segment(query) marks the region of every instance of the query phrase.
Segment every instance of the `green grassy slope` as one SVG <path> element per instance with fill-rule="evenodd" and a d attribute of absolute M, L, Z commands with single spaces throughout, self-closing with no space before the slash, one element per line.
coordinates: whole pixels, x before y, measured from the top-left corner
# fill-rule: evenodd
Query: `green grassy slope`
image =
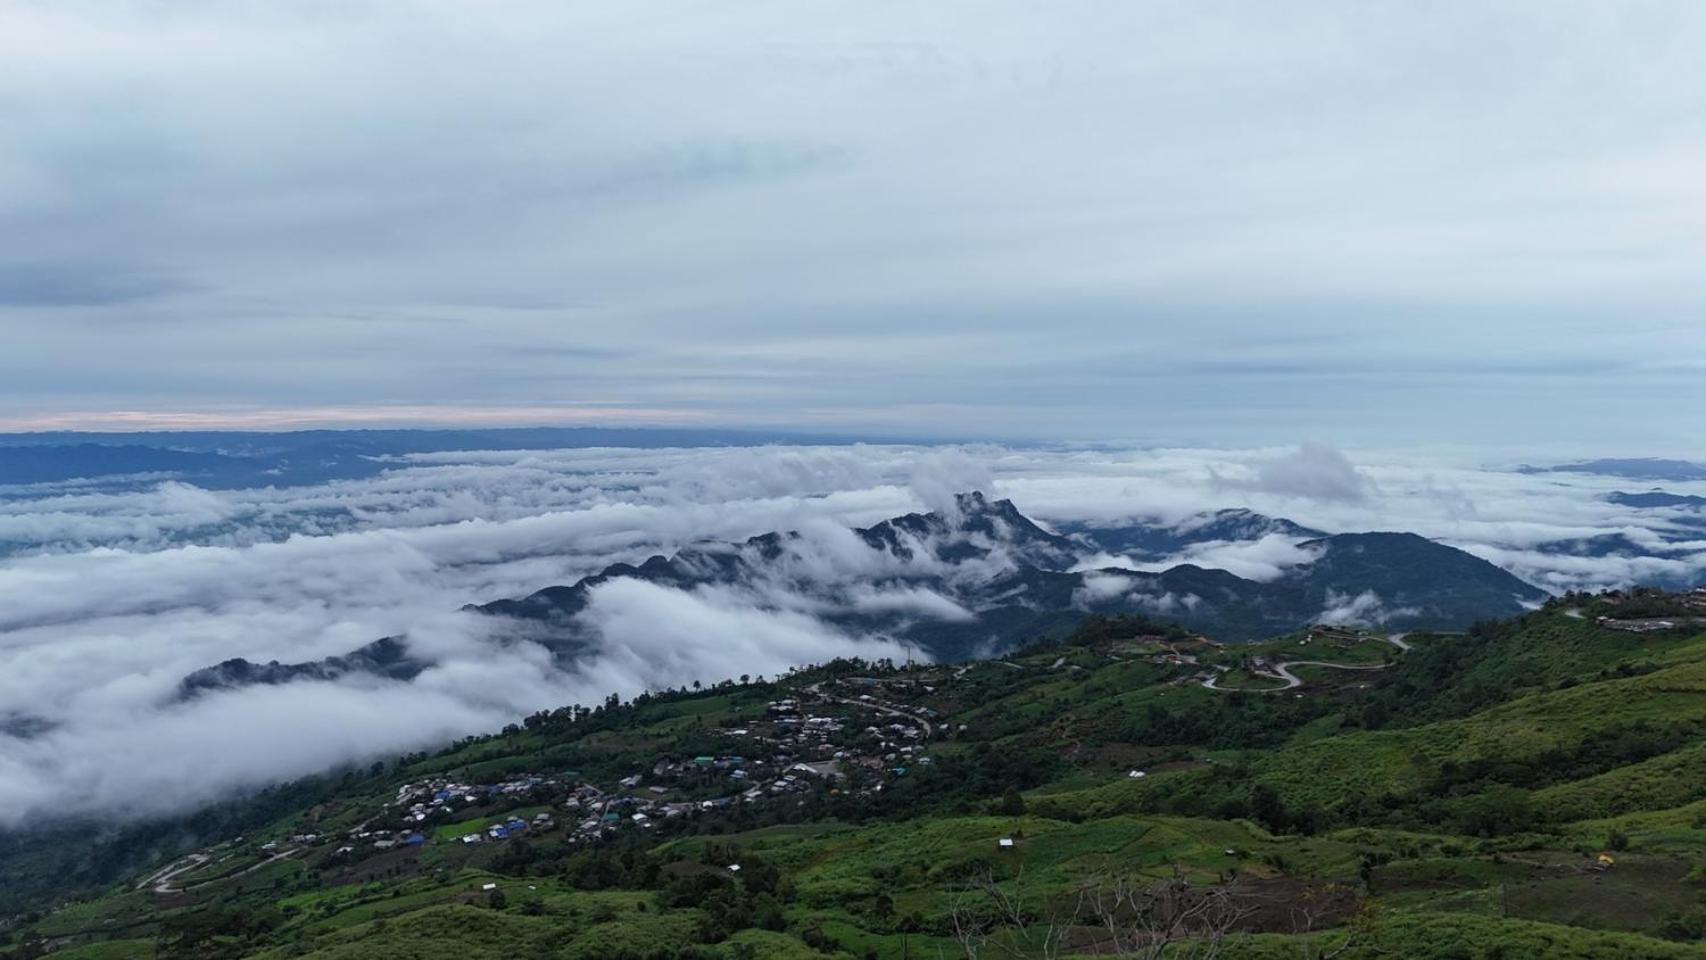
<path fill-rule="evenodd" d="M 1115 888 L 1179 891 L 1235 909 L 1221 957 L 1706 958 L 1706 636 L 1695 633 L 1632 634 L 1597 626 L 1578 598 L 1463 635 L 1412 636 L 1408 654 L 1374 636 L 1333 645 L 1286 638 L 1256 647 L 1216 647 L 1137 621 L 1091 621 L 1069 640 L 994 662 L 902 668 L 842 661 L 774 683 L 673 694 L 591 712 L 544 714 L 507 733 L 282 790 L 219 814 L 195 848 L 208 857 L 164 893 L 138 881 L 176 855 L 163 851 L 119 882 L 92 889 L 68 877 L 54 909 L 22 912 L 6 922 L 4 956 L 358 958 L 874 958 L 1108 955 L 1112 942 L 1088 906 Z M 692 760 L 742 754 L 747 764 L 778 748 L 753 737 L 788 735 L 766 703 L 788 697 L 843 722 L 840 733 L 787 748 L 810 758 L 844 755 L 844 781 L 809 777 L 755 802 L 701 807 L 784 772 L 740 779 Z M 398 819 L 397 787 L 439 776 L 483 785 L 530 774 L 535 785 L 485 798 L 427 825 L 424 847 L 381 849 L 355 834 Z M 1302 687 L 1260 693 L 1206 690 L 1200 680 L 1218 667 L 1260 678 L 1251 656 L 1379 668 L 1375 670 L 1298 669 Z M 456 838 L 485 824 L 546 811 L 560 821 L 517 840 L 469 845 Z M 587 813 L 577 796 L 623 811 L 597 840 L 576 835 Z M 908 740 L 886 730 L 896 719 L 860 699 L 932 721 L 934 736 Z M 265 841 L 283 841 L 284 858 L 263 863 Z M 1131 905 L 1111 916 L 1128 925 L 1142 912 Z M 650 827 L 631 820 L 634 809 L 654 811 Z"/>

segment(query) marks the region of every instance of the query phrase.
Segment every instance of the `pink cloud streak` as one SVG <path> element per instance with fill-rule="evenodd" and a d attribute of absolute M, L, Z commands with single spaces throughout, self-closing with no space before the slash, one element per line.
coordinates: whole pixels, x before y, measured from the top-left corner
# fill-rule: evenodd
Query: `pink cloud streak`
<path fill-rule="evenodd" d="M 68 430 L 100 431 L 191 430 L 282 430 L 363 427 L 463 427 L 639 425 L 675 425 L 708 422 L 708 414 L 694 410 L 628 407 L 614 402 L 572 405 L 502 406 L 395 405 L 163 410 L 66 411 L 0 417 L 0 431 L 18 432 Z"/>

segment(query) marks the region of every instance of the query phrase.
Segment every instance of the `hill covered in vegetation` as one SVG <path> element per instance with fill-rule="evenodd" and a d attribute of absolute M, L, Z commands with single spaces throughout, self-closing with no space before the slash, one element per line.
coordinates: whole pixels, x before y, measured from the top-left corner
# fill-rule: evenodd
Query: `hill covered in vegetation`
<path fill-rule="evenodd" d="M 287 786 L 180 821 L 119 829 L 104 837 L 49 831 L 9 838 L 0 853 L 8 957 L 622 958 L 1249 957 L 1706 957 L 1706 596 L 1644 593 L 1564 597 L 1533 613 L 1454 634 L 1388 635 L 1321 626 L 1257 645 L 1222 646 L 1183 628 L 1129 616 L 1087 618 L 1070 636 L 991 661 L 923 665 L 837 661 L 780 678 L 751 678 L 538 714 L 499 734 Z"/>

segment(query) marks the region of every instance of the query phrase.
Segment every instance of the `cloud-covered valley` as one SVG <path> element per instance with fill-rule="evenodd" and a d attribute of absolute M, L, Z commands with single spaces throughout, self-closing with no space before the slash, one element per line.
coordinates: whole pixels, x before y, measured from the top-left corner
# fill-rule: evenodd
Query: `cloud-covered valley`
<path fill-rule="evenodd" d="M 1583 474 L 1525 474 L 1434 455 L 1301 448 L 1255 450 L 1065 450 L 856 446 L 447 452 L 396 457 L 378 477 L 274 489 L 206 491 L 175 477 L 5 487 L 0 499 L 0 826 L 24 823 L 42 811 L 139 816 L 179 809 L 237 790 L 495 728 L 535 710 L 649 689 L 776 672 L 838 656 L 916 656 L 896 637 L 846 629 L 841 613 L 965 624 L 973 612 L 918 576 L 991 578 L 1014 559 L 994 548 L 967 563 L 944 564 L 926 549 L 897 560 L 852 532 L 908 512 L 955 509 L 954 493 L 976 488 L 1013 500 L 1025 514 L 1062 532 L 1140 522 L 1201 528 L 1203 512 L 1233 507 L 1292 521 L 1293 527 L 1186 541 L 1175 552 L 1099 551 L 1086 544 L 1079 567 L 1154 570 L 1188 562 L 1267 582 L 1313 562 L 1312 534 L 1378 530 L 1410 531 L 1460 547 L 1552 592 L 1649 580 L 1697 581 L 1706 569 L 1706 532 L 1694 507 L 1636 508 L 1605 499 L 1631 482 Z M 685 589 L 623 577 L 595 586 L 577 620 L 593 647 L 572 660 L 463 607 L 511 598 L 708 541 L 737 542 L 772 531 L 799 531 L 771 557 L 765 575 Z M 429 665 L 406 683 L 361 675 L 179 695 L 187 674 L 233 658 L 300 663 L 340 655 L 392 635 Z M 1365 619 L 1385 609 L 1385 597 L 1346 595 L 1323 619 Z M 1113 573 L 1085 580 L 1086 602 L 1131 588 Z M 1188 595 L 1153 594 L 1147 606 L 1163 615 L 1195 602 Z M 1675 493 L 1706 493 L 1706 484 L 1673 483 Z"/>

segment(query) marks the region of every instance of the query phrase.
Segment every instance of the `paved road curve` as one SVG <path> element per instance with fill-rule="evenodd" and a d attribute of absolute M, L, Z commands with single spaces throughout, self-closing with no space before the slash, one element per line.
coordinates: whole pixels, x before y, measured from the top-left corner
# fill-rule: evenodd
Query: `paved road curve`
<path fill-rule="evenodd" d="M 1303 681 L 1290 672 L 1290 668 L 1297 666 L 1315 666 L 1334 669 L 1364 671 L 1387 669 L 1388 664 L 1364 665 L 1349 665 L 1317 661 L 1295 660 L 1282 662 L 1275 665 L 1273 675 L 1285 681 L 1285 686 L 1274 688 L 1231 688 L 1218 686 L 1218 677 L 1209 677 L 1200 683 L 1204 688 L 1223 692 L 1257 692 L 1262 693 L 1281 692 L 1301 686 Z"/>

